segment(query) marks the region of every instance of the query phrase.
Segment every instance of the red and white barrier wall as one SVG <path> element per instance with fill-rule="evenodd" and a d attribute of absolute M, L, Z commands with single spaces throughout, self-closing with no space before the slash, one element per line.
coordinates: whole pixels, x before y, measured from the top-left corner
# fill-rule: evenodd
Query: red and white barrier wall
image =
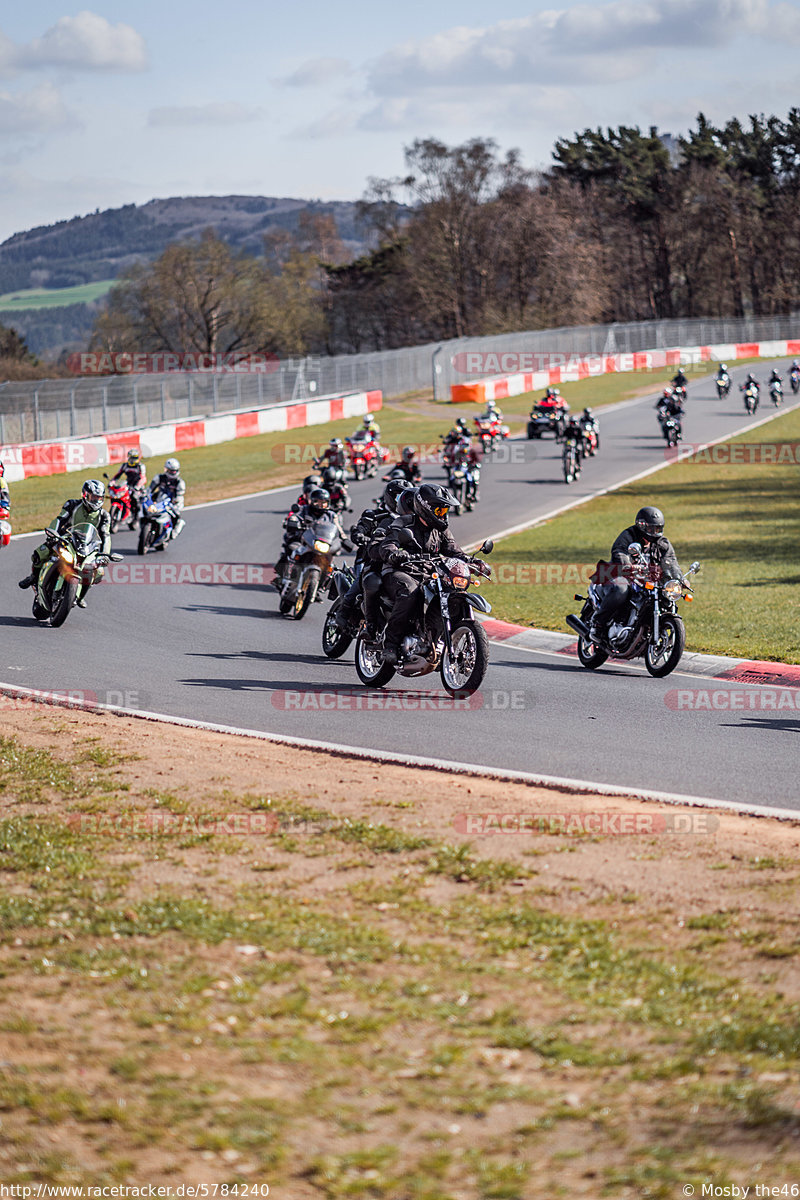
<path fill-rule="evenodd" d="M 498 400 L 559 384 L 607 374 L 707 362 L 718 362 L 752 358 L 771 358 L 800 355 L 800 339 L 754 343 L 722 344 L 652 350 L 622 354 L 577 356 L 551 354 L 499 353 L 475 352 L 475 367 L 490 376 L 475 381 L 451 386 L 451 402 L 483 405 L 487 400 Z M 552 362 L 544 369 L 520 370 L 526 360 Z M 470 354 L 461 354 L 468 372 Z M 500 374 L 509 370 L 514 373 Z"/>
<path fill-rule="evenodd" d="M 192 448 L 213 445 L 263 433 L 280 432 L 362 415 L 382 408 L 382 392 L 378 390 L 324 397 L 302 403 L 287 404 L 216 415 L 193 421 L 172 422 L 78 439 L 60 441 L 5 445 L 0 448 L 0 458 L 4 463 L 6 481 L 17 481 L 34 476 L 42 476 L 100 467 L 123 461 L 129 449 L 137 449 L 144 458 L 173 455 Z"/>

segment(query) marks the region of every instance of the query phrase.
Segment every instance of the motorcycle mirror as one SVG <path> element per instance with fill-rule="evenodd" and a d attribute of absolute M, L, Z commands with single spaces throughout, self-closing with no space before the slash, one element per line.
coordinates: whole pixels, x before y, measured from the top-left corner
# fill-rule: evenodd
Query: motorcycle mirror
<path fill-rule="evenodd" d="M 109 477 L 107 474 L 108 473 L 103 472 L 103 478 L 107 479 L 108 481 Z"/>
<path fill-rule="evenodd" d="M 641 544 L 634 542 L 629 547 L 628 553 L 631 558 L 640 557 L 642 553 L 642 548 Z"/>
<path fill-rule="evenodd" d="M 492 539 L 485 539 L 480 548 L 480 552 L 487 555 L 491 553 L 494 547 L 494 543 Z"/>
<path fill-rule="evenodd" d="M 117 553 L 113 553 L 109 555 L 110 561 L 116 562 L 123 561 L 124 556 Z"/>
<path fill-rule="evenodd" d="M 699 573 L 701 569 L 701 565 L 698 560 L 691 565 L 690 570 L 695 573 Z"/>

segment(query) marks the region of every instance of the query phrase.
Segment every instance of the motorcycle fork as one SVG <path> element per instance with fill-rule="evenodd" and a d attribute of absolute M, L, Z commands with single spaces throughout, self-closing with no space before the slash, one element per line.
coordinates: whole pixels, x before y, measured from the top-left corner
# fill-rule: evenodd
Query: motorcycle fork
<path fill-rule="evenodd" d="M 660 637 L 660 611 L 658 597 L 654 595 L 653 610 L 653 633 L 654 641 L 657 645 Z"/>
<path fill-rule="evenodd" d="M 443 591 L 440 580 L 437 575 L 436 580 L 436 587 L 438 592 L 445 638 L 445 642 L 448 653 L 452 656 L 452 646 L 450 622 L 449 601 L 449 596 Z"/>

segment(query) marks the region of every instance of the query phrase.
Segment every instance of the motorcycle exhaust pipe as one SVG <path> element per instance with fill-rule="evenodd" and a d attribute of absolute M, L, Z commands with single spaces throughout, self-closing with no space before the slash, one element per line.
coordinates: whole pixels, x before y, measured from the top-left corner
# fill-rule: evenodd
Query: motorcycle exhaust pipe
<path fill-rule="evenodd" d="M 585 639 L 590 640 L 590 633 L 589 629 L 581 619 L 571 614 L 566 616 L 566 624 Z"/>

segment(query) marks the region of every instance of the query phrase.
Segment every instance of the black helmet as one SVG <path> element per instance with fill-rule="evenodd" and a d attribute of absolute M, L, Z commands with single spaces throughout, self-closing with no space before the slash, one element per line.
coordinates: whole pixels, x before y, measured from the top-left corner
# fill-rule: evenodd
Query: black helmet
<path fill-rule="evenodd" d="M 405 446 L 402 451 L 402 460 L 407 463 L 412 461 L 414 457 L 415 452 L 413 446 Z"/>
<path fill-rule="evenodd" d="M 588 406 L 584 408 L 583 413 L 584 417 L 592 417 L 592 408 Z"/>
<path fill-rule="evenodd" d="M 414 486 L 409 488 L 401 492 L 398 497 L 396 502 L 397 514 L 400 516 L 411 516 L 414 512 L 414 502 L 417 490 Z"/>
<path fill-rule="evenodd" d="M 99 511 L 102 507 L 105 494 L 105 486 L 101 481 L 94 479 L 87 479 L 83 485 L 81 495 L 83 505 L 88 510 L 94 512 Z"/>
<path fill-rule="evenodd" d="M 464 430 L 468 429 L 466 421 L 463 417 L 458 417 L 455 422 L 455 426 L 460 429 Z"/>
<path fill-rule="evenodd" d="M 398 511 L 397 504 L 399 498 L 403 493 L 412 489 L 412 484 L 406 479 L 393 479 L 386 485 L 381 498 L 381 502 L 385 508 L 395 515 Z"/>
<path fill-rule="evenodd" d="M 315 488 L 320 488 L 323 482 L 322 477 L 317 473 L 312 473 L 304 478 L 302 486 L 305 493 Z"/>
<path fill-rule="evenodd" d="M 312 516 L 316 517 L 320 516 L 329 509 L 330 499 L 330 495 L 328 491 L 321 487 L 317 487 L 311 491 L 308 500 L 308 510 Z"/>
<path fill-rule="evenodd" d="M 448 508 L 458 508 L 459 503 L 451 493 L 444 487 L 439 485 L 424 484 L 417 489 L 414 497 L 413 506 L 416 516 L 426 525 L 442 531 L 448 527 Z"/>
<path fill-rule="evenodd" d="M 635 527 L 647 541 L 657 541 L 663 534 L 665 521 L 663 514 L 660 510 L 652 506 L 645 506 L 638 511 L 635 521 Z"/>

